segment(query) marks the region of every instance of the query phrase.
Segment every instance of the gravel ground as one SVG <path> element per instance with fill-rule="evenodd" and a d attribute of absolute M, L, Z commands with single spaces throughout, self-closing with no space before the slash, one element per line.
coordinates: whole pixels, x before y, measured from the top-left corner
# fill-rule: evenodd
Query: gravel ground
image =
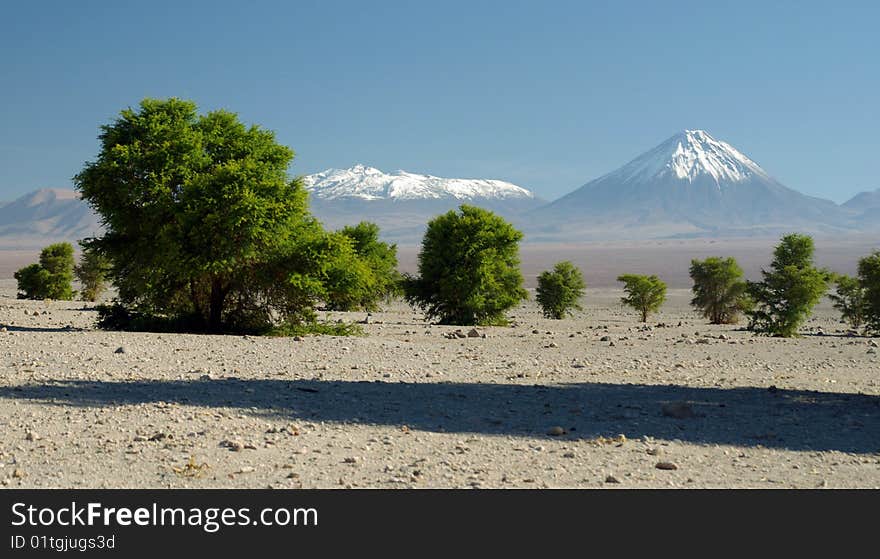
<path fill-rule="evenodd" d="M 880 488 L 880 361 L 876 339 L 849 336 L 826 301 L 797 340 L 757 337 L 734 326 L 709 326 L 688 308 L 688 290 L 671 290 L 668 304 L 644 327 L 618 303 L 620 292 L 612 289 L 588 290 L 583 312 L 563 321 L 544 320 L 533 302 L 513 311 L 514 327 L 477 329 L 478 337 L 456 337 L 454 327 L 431 325 L 403 304 L 372 316 L 364 337 L 308 337 L 304 339 L 105 332 L 94 330 L 95 311 L 83 303 L 14 300 L 14 281 L 2 280 L 0 288 L 0 416 L 0 483 L 3 487 L 118 488 L 152 487 L 315 488 L 658 488 Z M 331 313 L 330 319 L 364 320 L 364 313 Z"/>

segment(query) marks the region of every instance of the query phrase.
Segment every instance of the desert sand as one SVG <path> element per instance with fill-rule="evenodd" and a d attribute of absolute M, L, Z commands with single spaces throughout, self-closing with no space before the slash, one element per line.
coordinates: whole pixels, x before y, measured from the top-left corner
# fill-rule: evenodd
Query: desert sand
<path fill-rule="evenodd" d="M 88 303 L 15 300 L 15 281 L 1 280 L 0 289 L 0 445 L 0 483 L 3 487 L 110 488 L 564 488 L 880 488 L 880 363 L 876 339 L 849 336 L 826 300 L 797 339 L 760 338 L 735 326 L 711 326 L 689 308 L 687 289 L 670 290 L 668 304 L 644 326 L 620 303 L 617 289 L 588 289 L 582 312 L 562 321 L 544 319 L 532 301 L 511 312 L 513 327 L 477 328 L 480 337 L 456 337 L 456 327 L 432 325 L 402 303 L 372 316 L 364 337 L 313 336 L 304 339 L 110 332 L 94 330 L 95 312 Z M 330 320 L 364 320 L 365 313 L 327 313 Z"/>

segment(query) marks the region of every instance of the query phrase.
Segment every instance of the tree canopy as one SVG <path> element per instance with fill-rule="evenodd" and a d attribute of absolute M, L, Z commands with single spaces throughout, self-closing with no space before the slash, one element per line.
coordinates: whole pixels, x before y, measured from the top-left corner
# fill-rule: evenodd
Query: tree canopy
<path fill-rule="evenodd" d="M 405 297 L 409 303 L 424 310 L 428 318 L 437 318 L 441 324 L 497 324 L 505 322 L 503 313 L 527 298 L 519 265 L 519 243 L 523 235 L 501 217 L 485 209 L 463 204 L 458 210 L 452 210 L 431 220 L 424 235 L 418 259 L 418 277 L 409 277 L 405 283 Z"/>
<path fill-rule="evenodd" d="M 646 322 L 649 315 L 659 309 L 665 301 L 667 285 L 655 275 L 648 276 L 644 275 L 626 274 L 618 277 L 617 280 L 624 283 L 625 296 L 620 301 L 625 305 L 631 307 L 640 312 L 641 322 Z"/>
<path fill-rule="evenodd" d="M 741 313 L 751 308 L 750 300 L 747 293 L 747 285 L 743 279 L 743 272 L 734 258 L 710 257 L 702 261 L 694 259 L 691 264 L 690 275 L 694 283 L 692 289 L 694 295 L 691 304 L 702 312 L 703 316 L 713 324 L 731 324 L 737 322 Z"/>
<path fill-rule="evenodd" d="M 756 306 L 747 312 L 750 319 L 749 328 L 760 333 L 788 337 L 796 335 L 798 329 L 811 314 L 813 308 L 827 291 L 831 274 L 827 271 L 816 268 L 813 262 L 814 246 L 813 240 L 809 235 L 791 234 L 784 236 L 774 250 L 774 259 L 769 270 L 762 270 L 763 281 L 759 282 L 748 282 L 748 291 Z"/>
<path fill-rule="evenodd" d="M 329 308 L 342 311 L 363 310 L 372 311 L 377 309 L 381 301 L 389 299 L 398 293 L 402 276 L 397 270 L 397 246 L 379 241 L 380 231 L 378 225 L 368 222 L 362 222 L 354 226 L 346 226 L 337 233 L 351 242 L 352 253 L 349 258 L 341 259 L 331 272 L 330 288 L 328 289 L 327 302 Z"/>
<path fill-rule="evenodd" d="M 552 270 L 542 272 L 538 277 L 538 283 L 536 291 L 536 301 L 540 304 L 545 318 L 560 319 L 574 310 L 581 310 L 579 303 L 586 287 L 586 283 L 580 270 L 569 261 L 563 261 L 556 264 Z"/>
<path fill-rule="evenodd" d="M 868 314 L 866 291 L 858 277 L 853 277 L 845 275 L 837 275 L 834 279 L 836 286 L 835 291 L 828 295 L 836 309 L 841 312 L 841 317 L 854 329 L 858 329 L 863 325 Z"/>
<path fill-rule="evenodd" d="M 875 251 L 870 255 L 860 259 L 858 266 L 858 276 L 861 287 L 864 289 L 865 321 L 869 330 L 876 333 L 880 333 L 880 251 Z"/>

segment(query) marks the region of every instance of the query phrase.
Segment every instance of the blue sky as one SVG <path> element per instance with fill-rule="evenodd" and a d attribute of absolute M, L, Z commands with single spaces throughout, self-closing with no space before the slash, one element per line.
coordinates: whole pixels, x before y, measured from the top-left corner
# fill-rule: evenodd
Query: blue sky
<path fill-rule="evenodd" d="M 46 1 L 0 2 L 0 201 L 40 187 L 71 187 L 71 177 L 96 155 L 98 127 L 144 97 L 180 97 L 195 100 L 203 111 L 226 107 L 244 120 L 276 131 L 278 139 L 298 153 L 290 173 L 301 174 L 362 163 L 390 171 L 399 169 L 445 176 L 507 179 L 552 200 L 621 165 L 680 130 L 699 127 L 739 148 L 784 184 L 808 194 L 843 201 L 860 191 L 879 188 L 880 108 L 880 2 L 741 1 L 737 2 L 537 1 L 292 1 L 284 2 Z"/>

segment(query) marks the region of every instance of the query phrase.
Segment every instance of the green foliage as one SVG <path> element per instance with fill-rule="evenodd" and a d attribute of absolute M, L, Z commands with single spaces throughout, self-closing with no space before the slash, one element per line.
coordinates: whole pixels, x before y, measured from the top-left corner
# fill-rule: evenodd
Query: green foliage
<path fill-rule="evenodd" d="M 80 294 L 83 301 L 95 301 L 106 288 L 106 277 L 110 270 L 110 263 L 106 257 L 92 249 L 85 247 L 80 257 L 80 261 L 73 269 L 75 276 L 80 283 L 82 287 Z"/>
<path fill-rule="evenodd" d="M 574 310 L 582 310 L 579 301 L 583 295 L 586 285 L 581 271 L 569 261 L 563 261 L 556 264 L 552 271 L 544 271 L 538 277 L 538 283 L 536 293 L 536 299 L 542 309 L 545 318 L 560 319 Z"/>
<path fill-rule="evenodd" d="M 648 276 L 631 274 L 618 276 L 617 280 L 624 283 L 625 296 L 620 300 L 623 304 L 631 307 L 640 312 L 642 322 L 646 322 L 649 314 L 658 310 L 665 301 L 666 293 L 666 284 L 655 275 Z"/>
<path fill-rule="evenodd" d="M 313 335 L 348 336 L 361 336 L 365 335 L 363 329 L 359 324 L 348 322 L 342 322 L 316 321 L 318 320 L 306 323 L 285 323 L 272 328 L 265 332 L 266 335 L 287 337 Z"/>
<path fill-rule="evenodd" d="M 313 304 L 327 295 L 335 263 L 352 248 L 335 235 L 327 233 L 307 210 L 307 194 L 300 178 L 290 180 L 286 172 L 294 153 L 276 142 L 273 133 L 256 126 L 245 127 L 235 114 L 221 110 L 199 116 L 194 103 L 173 98 L 165 100 L 145 99 L 137 109 L 124 109 L 113 123 L 102 127 L 98 159 L 85 165 L 74 181 L 84 200 L 100 215 L 106 231 L 103 237 L 86 240 L 84 246 L 110 261 L 109 276 L 118 289 L 120 305 L 133 315 L 184 326 L 186 330 L 245 331 L 264 329 L 280 322 L 309 323 L 314 319 Z"/>
<path fill-rule="evenodd" d="M 833 306 L 840 312 L 843 319 L 854 329 L 858 329 L 863 325 L 868 312 L 866 296 L 866 290 L 861 284 L 858 278 L 842 275 L 837 275 L 834 279 L 836 286 L 835 293 L 829 293 L 829 297 L 833 303 Z"/>
<path fill-rule="evenodd" d="M 858 266 L 858 276 L 861 286 L 864 290 L 865 308 L 865 318 L 866 324 L 869 330 L 876 333 L 880 333 L 880 251 L 875 251 L 870 255 L 860 259 Z"/>
<path fill-rule="evenodd" d="M 405 282 L 405 298 L 411 305 L 423 309 L 429 319 L 437 318 L 441 324 L 471 325 L 476 324 L 503 324 L 505 320 L 503 313 L 527 298 L 519 265 L 518 243 L 522 238 L 522 233 L 513 228 L 507 221 L 487 210 L 463 204 L 458 211 L 453 210 L 430 220 L 422 242 L 418 266 L 419 276 L 407 278 Z"/>
<path fill-rule="evenodd" d="M 755 303 L 756 307 L 746 313 L 750 317 L 749 329 L 765 334 L 786 337 L 795 336 L 800 325 L 811 315 L 813 309 L 827 290 L 831 275 L 828 271 L 817 269 L 813 262 L 814 245 L 811 236 L 791 234 L 784 237 L 774 251 L 774 257 L 770 271 L 762 270 L 763 282 L 748 282 L 748 292 Z"/>
<path fill-rule="evenodd" d="M 379 227 L 373 223 L 362 222 L 355 226 L 348 226 L 339 231 L 339 235 L 350 241 L 351 251 L 344 251 L 333 267 L 328 290 L 327 303 L 328 309 L 346 311 L 363 310 L 372 311 L 377 310 L 381 301 L 389 299 L 399 293 L 401 275 L 397 271 L 397 246 L 379 241 Z"/>
<path fill-rule="evenodd" d="M 73 248 L 70 243 L 57 243 L 44 248 L 41 252 L 39 262 L 25 267 L 15 272 L 14 277 L 18 282 L 18 297 L 24 299 L 46 299 L 71 300 L 74 294 L 71 283 L 73 278 L 73 269 L 74 265 Z"/>
<path fill-rule="evenodd" d="M 744 273 L 734 258 L 710 257 L 702 261 L 694 259 L 691 264 L 690 275 L 694 283 L 692 290 L 694 296 L 690 304 L 700 310 L 705 318 L 709 319 L 711 324 L 733 324 L 738 322 L 740 313 L 750 309 L 752 305 L 747 293 L 747 284 L 742 278 Z"/>
<path fill-rule="evenodd" d="M 17 281 L 18 291 L 18 298 L 23 299 L 44 299 L 48 298 L 47 287 L 49 283 L 49 273 L 37 263 L 33 263 L 20 269 L 14 273 L 14 277 Z"/>

